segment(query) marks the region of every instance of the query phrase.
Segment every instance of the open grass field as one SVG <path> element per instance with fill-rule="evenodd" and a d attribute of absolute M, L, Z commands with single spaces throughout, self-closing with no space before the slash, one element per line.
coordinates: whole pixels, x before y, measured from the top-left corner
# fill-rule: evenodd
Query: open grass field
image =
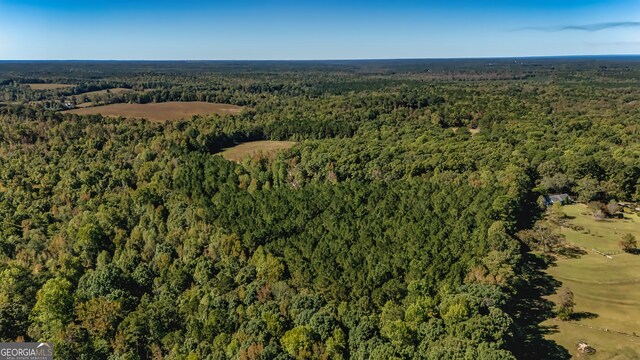
<path fill-rule="evenodd" d="M 167 102 L 163 103 L 133 104 L 123 103 L 74 109 L 62 112 L 85 115 L 98 114 L 109 117 L 117 117 L 144 118 L 153 121 L 162 122 L 170 120 L 187 119 L 194 115 L 221 114 L 235 114 L 241 112 L 243 108 L 239 106 L 225 104 L 221 104 L 202 102 Z"/>
<path fill-rule="evenodd" d="M 475 135 L 479 133 L 480 131 L 480 129 L 478 128 L 470 128 L 468 129 L 471 134 L 471 135 Z M 459 128 L 457 127 L 451 127 L 452 131 L 457 132 Z"/>
<path fill-rule="evenodd" d="M 221 154 L 227 160 L 238 162 L 242 161 L 245 157 L 252 156 L 257 153 L 261 153 L 265 156 L 272 156 L 281 150 L 290 148 L 296 144 L 296 142 L 288 141 L 254 141 L 252 142 L 243 143 L 233 147 L 224 150 Z"/>
<path fill-rule="evenodd" d="M 578 323 L 555 321 L 549 321 L 546 325 L 552 326 L 556 324 L 558 333 L 547 336 L 551 339 L 564 346 L 575 359 L 612 360 L 619 360 L 638 359 L 640 346 L 640 338 L 618 334 L 597 329 L 593 329 L 582 326 Z M 584 356 L 580 357 L 576 344 L 585 341 L 596 350 L 596 354 L 589 356 Z"/>
<path fill-rule="evenodd" d="M 560 331 L 548 337 L 568 349 L 570 353 L 575 354 L 577 341 L 585 341 L 597 349 L 597 353 L 591 359 L 640 359 L 640 337 L 635 337 L 634 333 L 640 335 L 640 256 L 620 252 L 618 243 L 624 234 L 630 233 L 640 240 L 640 217 L 633 214 L 625 214 L 625 219 L 612 219 L 597 221 L 589 214 L 587 207 L 581 204 L 563 206 L 569 223 L 583 227 L 583 230 L 577 231 L 565 227 L 561 230 L 567 241 L 586 250 L 587 254 L 574 258 L 559 258 L 556 265 L 546 271 L 573 291 L 576 305 L 575 310 L 578 315 L 575 322 L 549 321 L 546 325 L 557 325 Z M 591 249 L 607 253 L 613 253 L 610 258 L 595 253 Z M 552 295 L 551 300 L 556 301 L 556 297 Z"/>
<path fill-rule="evenodd" d="M 33 90 L 47 90 L 58 89 L 67 88 L 75 86 L 76 85 L 68 84 L 56 84 L 52 83 L 46 84 L 38 84 L 29 83 L 23 85 L 27 85 Z"/>
<path fill-rule="evenodd" d="M 570 218 L 569 223 L 585 228 L 583 231 L 576 231 L 566 228 L 561 230 L 566 237 L 567 241 L 571 242 L 583 247 L 593 248 L 603 252 L 620 252 L 618 242 L 625 234 L 630 233 L 640 240 L 640 217 L 634 214 L 625 214 L 624 219 L 608 219 L 597 221 L 594 220 L 586 206 L 579 204 L 563 206 L 563 212 Z"/>

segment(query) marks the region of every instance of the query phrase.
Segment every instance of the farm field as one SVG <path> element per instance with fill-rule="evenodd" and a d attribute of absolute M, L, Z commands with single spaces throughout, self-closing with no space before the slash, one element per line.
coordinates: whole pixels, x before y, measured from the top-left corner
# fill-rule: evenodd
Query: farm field
<path fill-rule="evenodd" d="M 576 305 L 575 311 L 578 315 L 576 322 L 564 322 L 550 319 L 546 325 L 557 326 L 559 331 L 548 337 L 568 349 L 570 353 L 575 353 L 578 341 L 585 341 L 595 348 L 597 352 L 591 359 L 640 359 L 640 338 L 634 335 L 640 333 L 640 256 L 620 252 L 618 243 L 624 234 L 632 233 L 636 238 L 640 237 L 640 216 L 625 214 L 625 219 L 610 219 L 599 221 L 593 219 L 585 205 L 577 204 L 562 207 L 570 224 L 584 228 L 578 231 L 563 227 L 561 231 L 565 236 L 567 241 L 584 249 L 587 253 L 577 258 L 559 258 L 555 267 L 549 268 L 547 272 L 573 291 Z M 595 253 L 591 248 L 611 255 L 611 258 Z M 556 297 L 552 295 L 551 300 L 556 301 Z"/>
<path fill-rule="evenodd" d="M 134 104 L 123 103 L 74 109 L 62 112 L 83 115 L 100 114 L 107 117 L 119 117 L 144 118 L 151 121 L 160 122 L 171 120 L 185 119 L 195 115 L 220 114 L 235 114 L 240 112 L 243 108 L 235 105 L 211 103 L 203 102 L 166 102 L 162 103 Z"/>
<path fill-rule="evenodd" d="M 23 85 L 27 85 L 33 90 L 47 90 L 58 89 L 67 88 L 75 86 L 76 85 L 70 84 L 65 84 L 45 83 L 28 83 Z"/>
<path fill-rule="evenodd" d="M 242 161 L 245 157 L 260 153 L 264 154 L 266 156 L 274 156 L 278 151 L 290 148 L 296 144 L 296 142 L 290 141 L 254 141 L 240 144 L 236 146 L 226 149 L 219 154 L 228 160 L 238 162 Z"/>

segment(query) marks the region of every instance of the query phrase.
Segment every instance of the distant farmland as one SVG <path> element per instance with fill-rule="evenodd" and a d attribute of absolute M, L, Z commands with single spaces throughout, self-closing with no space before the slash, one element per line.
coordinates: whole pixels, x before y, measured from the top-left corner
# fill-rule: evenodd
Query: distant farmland
<path fill-rule="evenodd" d="M 296 144 L 296 142 L 288 141 L 253 141 L 251 142 L 243 143 L 233 147 L 224 150 L 221 154 L 224 158 L 231 161 L 240 162 L 246 157 L 252 156 L 259 153 L 263 154 L 265 156 L 274 156 L 278 151 L 290 148 Z"/>
<path fill-rule="evenodd" d="M 74 87 L 76 85 L 68 84 L 59 84 L 51 83 L 47 84 L 43 83 L 30 83 L 28 84 L 22 84 L 28 86 L 33 90 L 47 90 L 58 89 Z"/>
<path fill-rule="evenodd" d="M 194 115 L 221 114 L 236 114 L 241 112 L 243 107 L 234 105 L 203 102 L 166 102 L 162 103 L 134 104 L 123 103 L 92 107 L 80 108 L 71 110 L 63 111 L 63 113 L 86 115 L 100 114 L 107 117 L 117 117 L 144 118 L 151 121 L 162 122 L 170 120 L 187 119 Z"/>

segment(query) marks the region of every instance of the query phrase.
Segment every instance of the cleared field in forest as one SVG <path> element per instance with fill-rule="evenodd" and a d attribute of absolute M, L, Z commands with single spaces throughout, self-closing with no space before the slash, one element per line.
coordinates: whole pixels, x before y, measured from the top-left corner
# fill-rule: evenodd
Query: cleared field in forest
<path fill-rule="evenodd" d="M 241 112 L 243 107 L 234 105 L 203 102 L 166 102 L 162 103 L 134 104 L 123 103 L 75 109 L 64 111 L 62 112 L 83 115 L 101 114 L 102 116 L 113 117 L 145 118 L 151 121 L 156 121 L 161 122 L 170 120 L 187 119 L 194 115 L 221 114 L 236 114 Z"/>
<path fill-rule="evenodd" d="M 581 204 L 564 206 L 562 209 L 569 218 L 569 224 L 581 226 L 582 230 L 574 230 L 564 226 L 561 230 L 567 241 L 584 249 L 587 253 L 576 258 L 559 258 L 556 265 L 546 271 L 574 292 L 576 318 L 575 322 L 549 321 L 544 325 L 558 326 L 559 332 L 547 336 L 566 348 L 575 356 L 578 342 L 585 341 L 596 349 L 596 354 L 588 358 L 599 359 L 640 359 L 640 336 L 640 256 L 621 252 L 618 243 L 626 233 L 630 233 L 640 240 L 640 217 L 634 214 L 625 214 L 624 219 L 609 219 L 597 221 L 589 214 L 586 206 Z M 599 254 L 591 249 L 610 254 L 611 258 Z M 551 296 L 550 300 L 557 301 L 557 296 Z"/>
<path fill-rule="evenodd" d="M 23 85 L 27 85 L 33 90 L 45 90 L 60 89 L 73 87 L 76 85 L 68 84 L 60 84 L 50 83 L 46 84 L 42 83 L 28 83 Z"/>
<path fill-rule="evenodd" d="M 278 151 L 290 148 L 296 144 L 296 142 L 288 141 L 254 141 L 240 144 L 236 146 L 226 149 L 220 153 L 227 160 L 238 162 L 242 161 L 245 157 L 252 156 L 259 153 L 263 154 L 265 156 L 274 156 Z"/>
<path fill-rule="evenodd" d="M 469 131 L 471 135 L 475 135 L 481 132 L 479 128 L 468 128 Z M 453 131 L 457 133 L 459 129 L 459 127 L 451 127 L 452 131 Z"/>

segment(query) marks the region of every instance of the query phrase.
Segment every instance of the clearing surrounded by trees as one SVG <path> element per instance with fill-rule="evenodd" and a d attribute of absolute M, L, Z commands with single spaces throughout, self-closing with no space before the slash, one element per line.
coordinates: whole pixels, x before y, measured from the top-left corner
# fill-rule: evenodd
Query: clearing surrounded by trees
<path fill-rule="evenodd" d="M 203 102 L 165 102 L 163 103 L 131 104 L 125 103 L 112 104 L 101 106 L 82 108 L 64 111 L 62 113 L 69 113 L 81 115 L 87 115 L 100 114 L 106 117 L 118 117 L 145 118 L 151 121 L 160 122 L 171 120 L 185 119 L 195 115 L 222 114 L 235 114 L 240 113 L 243 107 L 234 105 Z"/>
<path fill-rule="evenodd" d="M 26 85 L 33 90 L 47 90 L 60 89 L 73 87 L 76 86 L 72 84 L 68 84 L 46 83 L 27 83 Z"/>
<path fill-rule="evenodd" d="M 253 156 L 254 154 L 261 153 L 265 156 L 269 157 L 275 155 L 278 151 L 288 149 L 298 143 L 291 141 L 253 141 L 240 144 L 224 150 L 221 154 L 224 158 L 231 161 L 240 162 L 247 156 Z"/>
<path fill-rule="evenodd" d="M 550 267 L 547 272 L 573 291 L 576 305 L 572 321 L 566 322 L 554 320 L 546 321 L 548 326 L 557 326 L 559 331 L 550 335 L 549 339 L 554 340 L 574 354 L 578 342 L 585 341 L 597 350 L 592 359 L 640 359 L 640 306 L 640 256 L 624 252 L 620 249 L 619 242 L 626 234 L 632 234 L 636 238 L 640 238 L 640 216 L 625 213 L 623 219 L 613 219 L 595 220 L 586 205 L 576 204 L 561 207 L 568 220 L 561 230 L 567 242 L 583 249 L 587 253 L 574 258 L 559 258 L 556 266 Z M 557 294 L 550 298 L 557 303 Z M 611 258 L 599 254 L 593 250 L 609 255 Z"/>

